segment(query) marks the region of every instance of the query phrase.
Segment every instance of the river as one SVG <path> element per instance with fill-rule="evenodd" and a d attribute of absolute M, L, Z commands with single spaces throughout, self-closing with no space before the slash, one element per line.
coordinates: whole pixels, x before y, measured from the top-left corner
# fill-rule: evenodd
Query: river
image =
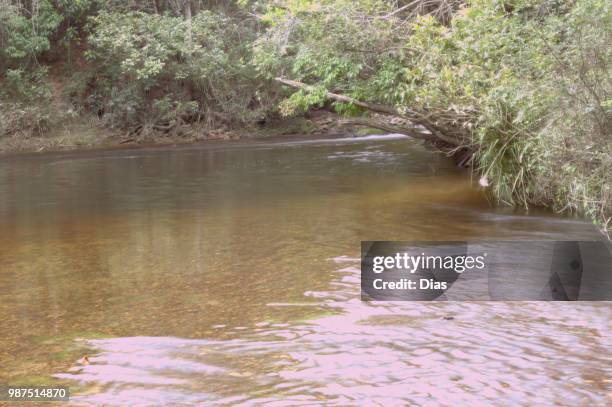
<path fill-rule="evenodd" d="M 612 382 L 611 303 L 511 302 L 360 302 L 359 255 L 360 240 L 534 240 L 601 239 L 591 224 L 537 210 L 528 212 L 494 207 L 473 183 L 468 172 L 457 170 L 451 161 L 408 138 L 387 136 L 364 138 L 289 142 L 217 143 L 195 146 L 17 156 L 0 158 L 0 383 L 69 385 L 73 403 L 91 405 L 193 405 L 210 403 L 229 405 L 533 405 L 609 405 Z M 90 363 L 77 362 L 86 353 Z"/>

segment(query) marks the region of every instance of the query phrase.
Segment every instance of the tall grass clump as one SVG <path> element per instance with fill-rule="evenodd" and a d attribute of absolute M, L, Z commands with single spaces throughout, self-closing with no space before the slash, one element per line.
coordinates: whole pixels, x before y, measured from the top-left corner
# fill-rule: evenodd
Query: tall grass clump
<path fill-rule="evenodd" d="M 583 0 L 574 4 L 559 2 L 540 2 L 524 3 L 523 11 L 511 17 L 521 24 L 524 35 L 512 39 L 522 44 L 523 56 L 506 62 L 514 65 L 515 83 L 506 88 L 502 85 L 493 87 L 484 101 L 474 135 L 477 147 L 476 167 L 481 173 L 490 178 L 494 194 L 501 200 L 513 203 L 547 205 L 558 211 L 586 214 L 606 234 L 610 234 L 612 211 L 612 55 L 610 45 L 612 41 L 612 6 L 609 1 Z"/>
<path fill-rule="evenodd" d="M 425 110 L 454 115 L 458 126 L 466 133 L 466 145 L 474 151 L 472 164 L 479 177 L 486 179 L 492 193 L 500 202 L 527 207 L 531 204 L 549 206 L 560 212 L 582 213 L 590 218 L 608 235 L 612 226 L 612 71 L 612 3 L 600 0 L 559 1 L 527 0 L 500 2 L 472 1 L 457 13 L 447 27 L 430 18 L 416 20 L 409 43 L 423 53 L 409 78 L 419 78 L 418 100 Z"/>

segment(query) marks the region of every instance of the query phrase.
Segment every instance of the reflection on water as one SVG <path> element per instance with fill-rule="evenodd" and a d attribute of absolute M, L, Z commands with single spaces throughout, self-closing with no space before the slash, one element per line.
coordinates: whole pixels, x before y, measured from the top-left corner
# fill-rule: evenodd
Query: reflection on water
<path fill-rule="evenodd" d="M 406 139 L 372 139 L 359 142 L 290 143 L 242 146 L 220 144 L 206 147 L 11 158 L 0 161 L 0 383 L 48 383 L 53 380 L 69 383 L 76 400 L 90 404 L 228 403 L 328 404 L 440 404 L 508 403 L 587 405 L 606 404 L 611 378 L 609 303 L 360 303 L 357 258 L 361 240 L 598 239 L 596 232 L 587 223 L 540 214 L 518 214 L 490 208 L 485 198 L 471 187 L 467 174 L 458 173 L 447 160 Z M 90 365 L 74 363 L 84 353 L 90 353 Z"/>

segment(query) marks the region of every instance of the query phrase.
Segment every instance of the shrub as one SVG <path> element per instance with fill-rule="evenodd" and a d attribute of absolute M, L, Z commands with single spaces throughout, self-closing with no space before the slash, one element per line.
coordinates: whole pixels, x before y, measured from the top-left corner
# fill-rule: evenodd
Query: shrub
<path fill-rule="evenodd" d="M 93 63 L 94 71 L 91 80 L 91 91 L 86 98 L 91 109 L 102 114 L 111 125 L 120 127 L 144 125 L 161 128 L 173 123 L 198 121 L 217 122 L 225 120 L 246 121 L 259 116 L 265 110 L 266 102 L 261 99 L 262 87 L 248 61 L 248 44 L 253 34 L 224 15 L 203 10 L 190 20 L 181 17 L 133 12 L 122 14 L 103 12 L 92 19 L 87 56 Z"/>
<path fill-rule="evenodd" d="M 54 117 L 51 105 L 51 90 L 48 84 L 46 69 L 41 68 L 31 72 L 27 72 L 22 69 L 10 69 L 5 72 L 4 77 L 0 79 L 0 120 L 0 137 L 12 134 L 21 134 L 27 136 L 34 134 L 41 135 L 53 121 L 60 118 Z"/>

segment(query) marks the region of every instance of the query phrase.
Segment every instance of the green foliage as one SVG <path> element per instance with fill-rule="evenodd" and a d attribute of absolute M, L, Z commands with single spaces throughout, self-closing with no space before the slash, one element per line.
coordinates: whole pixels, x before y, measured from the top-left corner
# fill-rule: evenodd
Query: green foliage
<path fill-rule="evenodd" d="M 190 121 L 202 118 L 214 120 L 215 115 L 227 115 L 238 121 L 261 114 L 258 110 L 247 107 L 259 103 L 256 99 L 259 84 L 255 81 L 253 70 L 248 62 L 248 43 L 250 32 L 241 31 L 234 21 L 224 15 L 203 10 L 189 21 L 181 17 L 134 12 L 121 14 L 102 12 L 91 20 L 91 34 L 89 38 L 90 49 L 85 54 L 95 67 L 92 80 L 96 82 L 95 89 L 88 97 L 94 110 L 103 111 L 113 125 L 121 126 L 142 123 L 157 123 L 175 120 Z"/>
<path fill-rule="evenodd" d="M 40 68 L 30 72 L 20 69 L 9 69 L 4 73 L 4 77 L 2 81 L 3 85 L 0 89 L 0 99 L 11 99 L 29 103 L 33 103 L 39 100 L 48 100 L 51 96 L 51 90 L 47 80 L 47 68 Z"/>
<path fill-rule="evenodd" d="M 77 39 L 77 29 L 84 24 L 86 15 L 94 9 L 97 4 L 97 0 L 58 0 L 54 1 L 46 0 L 27 1 L 19 0 L 8 0 L 0 3 L 0 72 L 6 69 L 23 67 L 33 64 L 44 53 L 50 51 L 53 45 L 61 45 L 65 46 Z"/>
<path fill-rule="evenodd" d="M 473 165 L 475 170 L 488 179 L 496 198 L 511 204 L 537 203 L 585 212 L 602 224 L 608 221 L 612 212 L 610 187 L 612 183 L 610 117 L 612 19 L 610 2 L 602 0 L 521 0 L 498 2 L 475 0 L 456 10 L 451 19 L 440 19 L 433 13 L 412 13 L 408 18 L 390 13 L 389 3 L 370 1 L 332 2 L 314 1 L 284 1 L 284 7 L 271 7 L 266 16 L 271 27 L 256 45 L 256 60 L 261 70 L 272 76 L 283 76 L 310 84 L 316 92 L 297 91 L 281 104 L 281 113 L 291 114 L 322 103 L 318 95 L 326 90 L 347 95 L 364 101 L 390 105 L 400 112 L 416 111 L 432 120 L 433 124 L 475 151 Z M 340 112 L 351 115 L 351 109 L 341 108 Z"/>
<path fill-rule="evenodd" d="M 321 107 L 327 99 L 325 95 L 326 91 L 324 87 L 320 86 L 307 92 L 301 90 L 292 94 L 290 97 L 282 101 L 279 106 L 279 110 L 284 116 L 288 116 L 305 113 L 310 107 L 316 106 Z"/>
<path fill-rule="evenodd" d="M 408 106 L 416 104 L 427 110 L 444 112 L 454 116 L 467 138 L 467 142 L 476 147 L 475 168 L 492 181 L 493 191 L 498 198 L 509 203 L 522 203 L 526 205 L 529 200 L 529 181 L 533 165 L 535 134 L 546 123 L 549 95 L 532 82 L 542 75 L 542 65 L 534 45 L 539 42 L 538 36 L 533 33 L 535 22 L 522 20 L 520 8 L 511 14 L 491 3 L 482 2 L 479 6 L 472 6 L 454 19 L 449 27 L 442 27 L 430 18 L 416 20 L 414 27 L 415 31 L 409 40 L 409 45 L 420 53 L 419 62 L 409 67 L 405 73 L 411 84 L 407 92 L 415 95 L 413 100 L 408 100 Z M 539 66 L 531 66 L 534 61 Z"/>
<path fill-rule="evenodd" d="M 28 10 L 21 6 L 19 2 L 12 2 L 0 4 L 0 62 L 0 69 L 13 66 L 22 61 L 33 58 L 50 49 L 49 37 L 56 31 L 63 19 L 62 17 L 48 0 L 39 1 L 35 10 Z"/>
<path fill-rule="evenodd" d="M 549 124 L 538 135 L 542 142 L 537 150 L 540 158 L 536 181 L 538 198 L 552 196 L 556 208 L 582 211 L 593 218 L 602 229 L 612 231 L 612 113 L 608 106 L 612 95 L 612 50 L 609 45 L 612 41 L 612 3 L 604 1 L 591 0 L 580 2 L 563 18 L 553 22 L 557 34 L 556 39 L 545 44 L 545 50 L 552 69 L 544 81 L 552 95 Z"/>
<path fill-rule="evenodd" d="M 30 72 L 20 69 L 8 69 L 0 80 L 2 84 L 0 88 L 0 137 L 5 135 L 19 133 L 26 134 L 43 132 L 55 118 L 50 107 L 51 90 L 47 82 L 47 69 L 41 68 Z"/>
<path fill-rule="evenodd" d="M 255 46 L 255 61 L 260 71 L 270 77 L 284 76 L 365 100 L 387 100 L 387 92 L 381 92 L 383 83 L 389 85 L 397 76 L 407 52 L 400 42 L 401 38 L 408 35 L 408 27 L 398 27 L 391 21 L 372 19 L 370 15 L 391 11 L 391 5 L 385 2 L 373 1 L 354 2 L 350 1 L 305 1 L 286 1 L 283 8 L 271 6 L 263 18 L 271 27 L 257 39 Z M 314 107 L 322 103 L 316 97 L 311 99 L 303 98 L 302 103 L 291 103 L 303 109 L 310 103 Z M 293 102 L 299 95 L 291 96 Z M 281 110 L 285 113 L 291 113 L 285 109 Z"/>
<path fill-rule="evenodd" d="M 52 99 L 52 87 L 49 80 L 48 67 L 45 62 L 53 51 L 63 58 L 62 50 L 69 47 L 71 43 L 78 40 L 78 23 L 83 24 L 86 12 L 92 9 L 96 0 L 39 0 L 35 1 L 5 0 L 0 3 L 0 136 L 15 134 L 26 136 L 33 134 L 41 135 L 54 123 L 61 121 L 66 113 L 59 110 Z"/>

